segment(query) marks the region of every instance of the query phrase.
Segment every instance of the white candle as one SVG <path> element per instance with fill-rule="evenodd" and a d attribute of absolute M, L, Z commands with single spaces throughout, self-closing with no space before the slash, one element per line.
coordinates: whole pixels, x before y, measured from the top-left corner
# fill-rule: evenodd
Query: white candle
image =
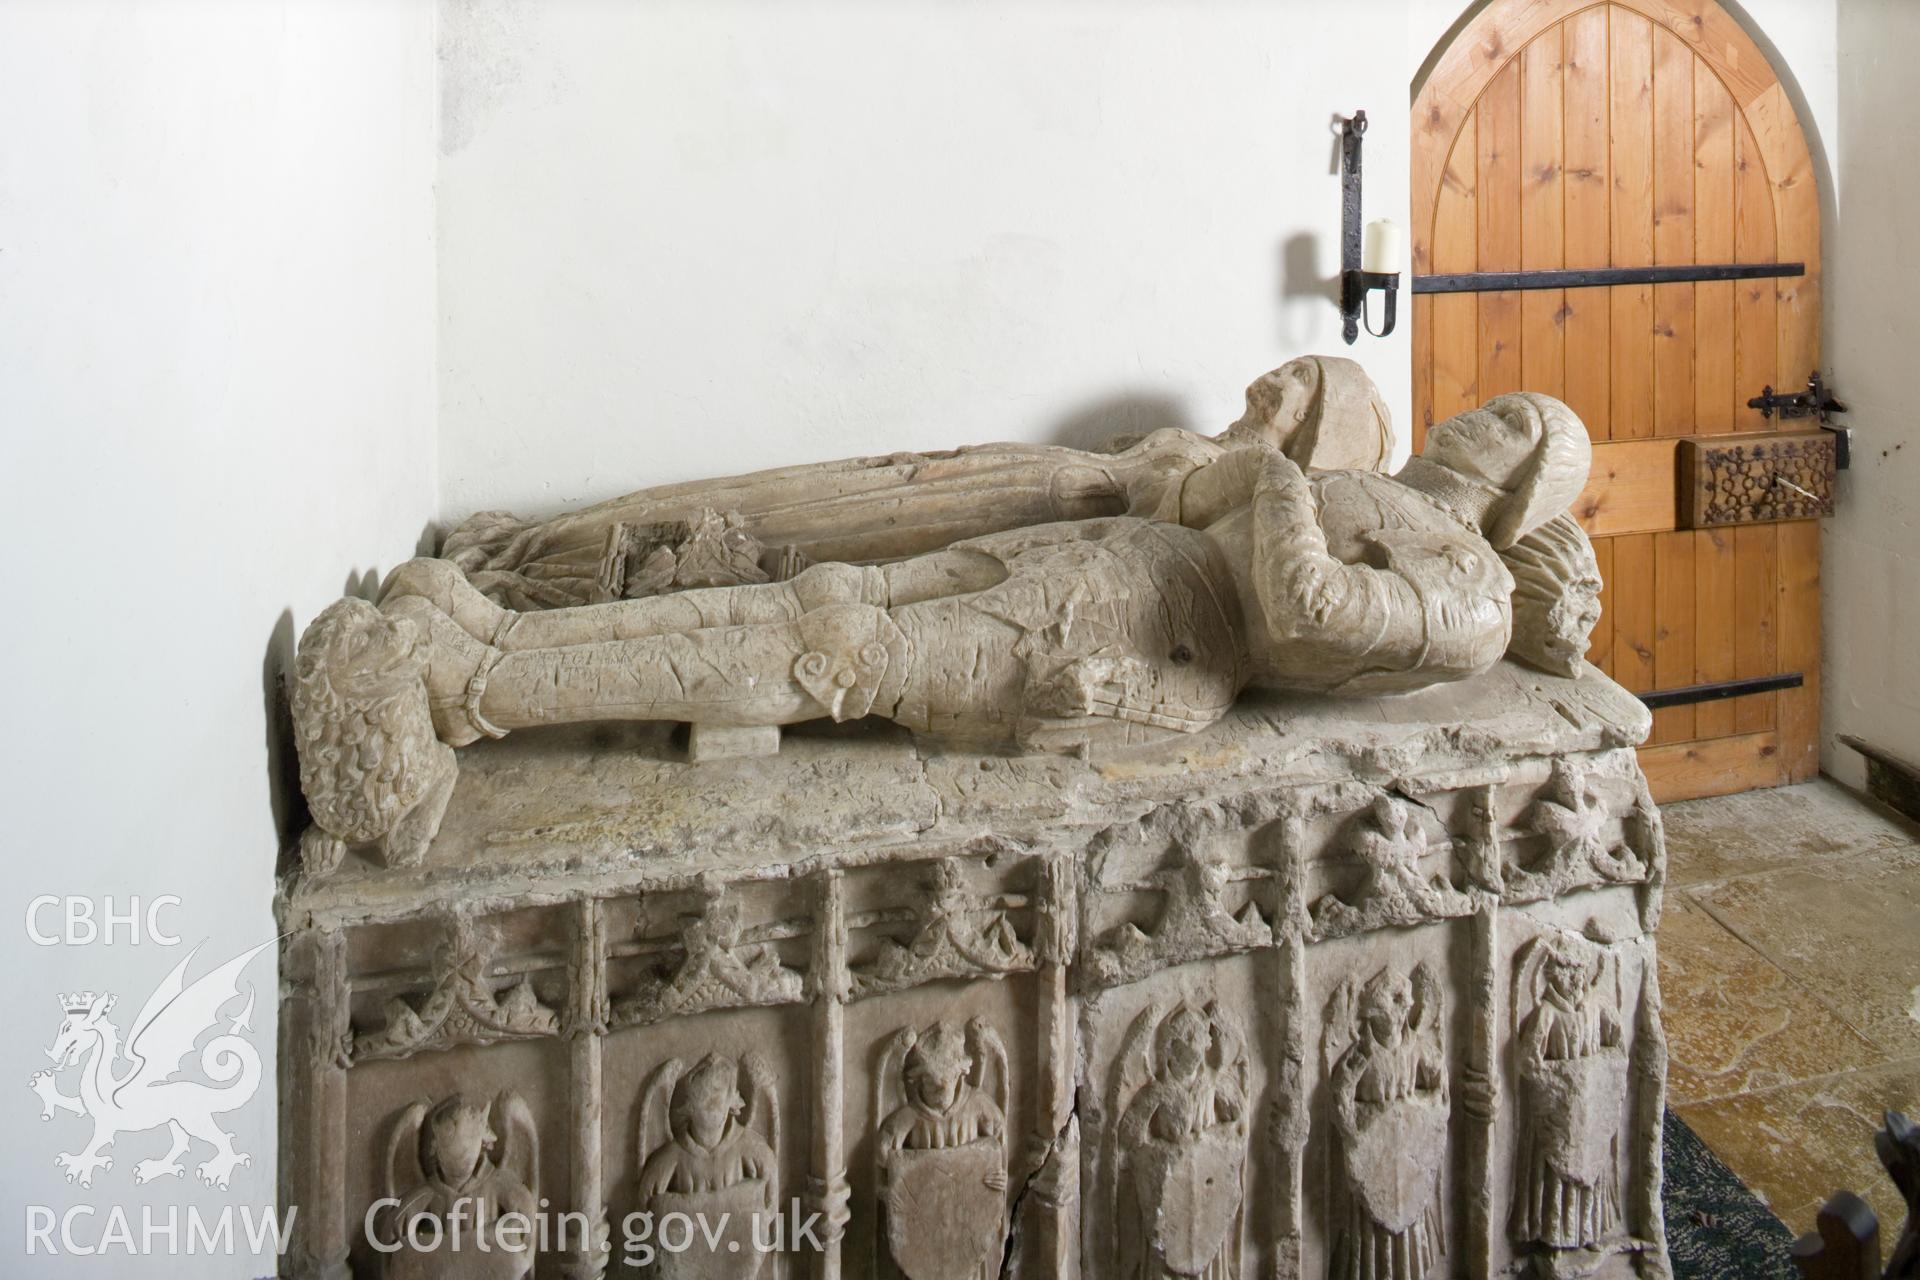
<path fill-rule="evenodd" d="M 1404 232 L 1395 222 L 1383 219 L 1368 223 L 1364 231 L 1362 269 L 1367 272 L 1389 274 L 1400 272 L 1404 256 Z"/>

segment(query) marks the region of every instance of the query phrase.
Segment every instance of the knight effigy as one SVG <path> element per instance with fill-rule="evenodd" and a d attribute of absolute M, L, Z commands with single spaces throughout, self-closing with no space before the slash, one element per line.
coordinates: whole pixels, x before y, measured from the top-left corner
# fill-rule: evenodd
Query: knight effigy
<path fill-rule="evenodd" d="M 1657 1139 L 1665 1069 L 1652 941 L 1665 865 L 1659 815 L 1632 754 L 1649 729 L 1645 707 L 1584 661 L 1602 582 L 1574 508 L 1591 458 L 1585 426 L 1552 396 L 1510 393 L 1437 425 L 1397 469 L 1387 408 L 1358 364 L 1304 356 L 1254 381 L 1242 416 L 1215 437 L 1169 428 L 1092 450 L 1017 443 L 859 458 L 651 488 L 545 521 L 481 512 L 389 575 L 377 597 L 331 604 L 300 637 L 290 699 L 309 826 L 283 876 L 286 1195 L 301 1206 L 293 1275 L 472 1275 L 471 1258 L 417 1248 L 387 1199 L 451 1222 L 463 1189 L 512 1231 L 530 1193 L 537 1230 L 513 1257 L 527 1275 L 981 1280 L 1002 1275 L 1415 1280 L 1452 1275 L 1664 1275 Z M 360 1150 L 345 1117 L 390 1117 L 404 1169 Z"/>

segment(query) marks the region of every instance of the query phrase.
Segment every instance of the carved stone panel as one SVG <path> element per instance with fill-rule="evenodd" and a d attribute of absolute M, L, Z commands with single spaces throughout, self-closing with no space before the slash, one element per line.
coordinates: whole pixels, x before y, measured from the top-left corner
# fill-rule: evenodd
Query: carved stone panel
<path fill-rule="evenodd" d="M 457 911 L 445 919 L 443 935 L 435 950 L 431 988 L 423 999 L 394 998 L 385 1005 L 383 1026 L 354 1036 L 353 1055 L 356 1061 L 406 1057 L 417 1052 L 555 1035 L 559 1029 L 559 1014 L 541 1002 L 525 975 L 501 982 L 490 974 L 498 942 L 489 924 Z"/>

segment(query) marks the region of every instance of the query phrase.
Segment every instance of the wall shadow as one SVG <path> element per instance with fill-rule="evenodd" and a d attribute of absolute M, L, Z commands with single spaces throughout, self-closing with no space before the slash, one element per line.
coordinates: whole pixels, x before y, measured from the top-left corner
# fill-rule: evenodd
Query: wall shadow
<path fill-rule="evenodd" d="M 1088 451 L 1101 451 L 1117 438 L 1138 438 L 1167 427 L 1193 430 L 1189 414 L 1177 398 L 1162 392 L 1136 391 L 1120 393 L 1095 401 L 1057 421 L 1046 433 L 1048 442 Z"/>

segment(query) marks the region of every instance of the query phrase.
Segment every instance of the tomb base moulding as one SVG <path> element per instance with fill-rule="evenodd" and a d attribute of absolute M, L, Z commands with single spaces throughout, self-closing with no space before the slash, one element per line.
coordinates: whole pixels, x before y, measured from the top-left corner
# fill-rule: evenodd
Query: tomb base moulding
<path fill-rule="evenodd" d="M 438 831 L 415 860 L 296 869 L 281 883 L 283 1200 L 299 1207 L 287 1275 L 426 1277 L 1043 1277 L 1364 1278 L 1666 1275 L 1659 1200 L 1665 1056 L 1653 939 L 1665 867 L 1660 818 L 1633 759 L 1648 713 L 1593 667 L 1547 676 L 1504 661 L 1471 678 L 1387 699 L 1248 692 L 1210 728 L 1174 738 L 1049 756 L 946 747 L 876 720 L 788 728 L 777 755 L 733 759 L 723 738 L 693 764 L 667 724 L 582 725 L 465 746 Z"/>

